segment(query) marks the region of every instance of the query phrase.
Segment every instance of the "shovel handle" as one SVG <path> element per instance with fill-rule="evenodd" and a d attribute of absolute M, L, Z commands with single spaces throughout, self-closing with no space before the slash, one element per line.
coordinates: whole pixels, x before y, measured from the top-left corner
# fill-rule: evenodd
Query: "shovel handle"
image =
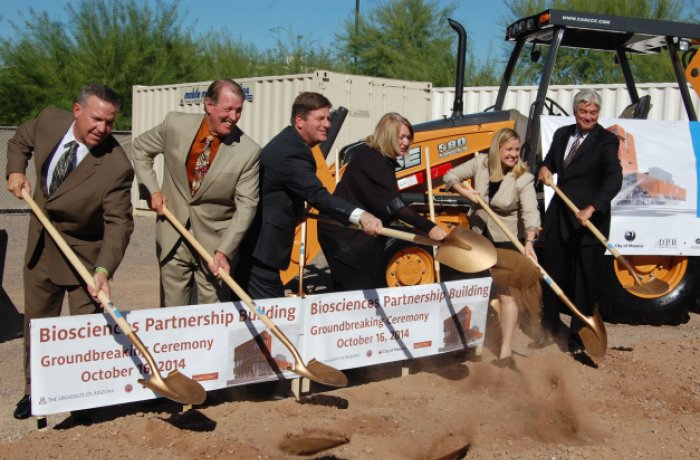
<path fill-rule="evenodd" d="M 616 260 L 623 264 L 633 277 L 636 285 L 641 285 L 642 281 L 637 272 L 626 259 L 608 240 L 590 220 L 585 220 L 584 224 L 593 234 L 610 252 Z M 550 180 L 548 184 L 565 204 L 576 214 L 581 211 L 560 188 Z"/>
<path fill-rule="evenodd" d="M 294 356 L 297 362 L 302 362 L 301 356 L 289 339 L 285 335 L 265 314 L 262 308 L 258 307 L 253 300 L 230 275 L 223 268 L 219 267 L 218 274 L 221 278 L 233 291 L 250 310 L 257 314 L 265 325 L 285 346 Z M 213 257 L 209 253 L 187 228 L 173 215 L 167 207 L 163 206 L 163 214 L 168 220 L 209 265 L 213 261 Z"/>
<path fill-rule="evenodd" d="M 72 249 L 30 195 L 26 189 L 22 189 L 22 197 L 28 204 L 35 215 L 63 253 L 71 264 L 77 271 L 86 284 L 94 289 L 94 279 L 92 275 L 80 260 Z M 121 313 L 115 306 L 107 294 L 100 290 L 98 294 L 98 298 L 105 309 L 146 360 L 150 366 L 152 374 L 159 374 L 158 369 L 153 358 Z"/>
<path fill-rule="evenodd" d="M 390 237 L 415 243 L 427 246 L 441 246 L 441 241 L 431 239 L 431 238 L 409 232 L 383 227 L 379 234 L 383 236 Z M 334 219 L 316 214 L 307 214 L 307 217 L 312 218 L 324 223 L 335 225 L 341 227 L 345 227 L 360 231 L 364 230 L 360 225 L 354 224 L 344 225 Z"/>
<path fill-rule="evenodd" d="M 558 284 L 554 281 L 544 269 L 535 259 L 528 257 L 538 269 L 543 279 L 554 292 L 579 319 L 593 328 L 594 326 L 593 320 L 581 313 L 569 298 L 565 294 Z M 479 194 L 476 194 L 475 197 L 479 205 L 488 213 L 491 218 L 510 240 L 522 254 L 527 256 L 525 248 L 517 238 L 507 227 Z M 467 181 L 462 183 L 468 190 L 474 190 Z"/>

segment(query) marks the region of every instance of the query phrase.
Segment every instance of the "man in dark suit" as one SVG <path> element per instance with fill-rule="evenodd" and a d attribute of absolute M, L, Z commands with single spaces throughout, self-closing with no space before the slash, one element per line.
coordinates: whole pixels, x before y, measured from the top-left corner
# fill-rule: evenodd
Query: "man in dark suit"
<path fill-rule="evenodd" d="M 550 148 L 539 170 L 538 180 L 546 184 L 552 180 L 553 173 L 558 175 L 557 184 L 581 210 L 575 215 L 556 195 L 547 208 L 543 224 L 546 243 L 542 259 L 542 265 L 573 301 L 579 310 L 586 315 L 591 315 L 599 295 L 598 277 L 601 272 L 605 248 L 583 224 L 588 219 L 607 236 L 609 232 L 611 213 L 611 201 L 620 190 L 622 183 L 622 170 L 618 156 L 619 139 L 597 123 L 602 100 L 596 91 L 586 89 L 575 94 L 573 107 L 576 124 L 562 127 L 555 132 Z M 549 289 L 543 289 L 543 327 L 556 337 L 560 331 L 559 312 L 564 303 Z M 568 347 L 571 352 L 578 352 L 583 350 L 578 331 L 584 324 L 573 315 L 568 340 Z"/>
<path fill-rule="evenodd" d="M 37 173 L 34 199 L 88 269 L 94 272 L 94 289 L 88 288 L 68 262 L 34 215 L 30 219 L 23 276 L 25 296 L 24 315 L 24 357 L 25 395 L 19 402 L 14 412 L 14 418 L 27 419 L 31 414 L 29 354 L 30 349 L 29 323 L 32 319 L 59 316 L 66 293 L 71 314 L 89 314 L 101 311 L 96 299 L 100 290 L 110 295 L 109 279 L 121 262 L 133 229 L 133 221 L 130 192 L 134 174 L 129 159 L 111 133 L 120 103 L 115 92 L 103 85 L 90 85 L 83 88 L 74 105 L 72 113 L 58 108 L 46 108 L 34 119 L 22 124 L 8 142 L 7 157 L 7 189 L 21 199 L 23 189 L 31 193 L 31 186 L 25 174 L 29 160 L 33 155 Z"/>
<path fill-rule="evenodd" d="M 316 176 L 316 165 L 311 148 L 326 140 L 330 123 L 330 101 L 320 93 L 304 92 L 297 97 L 292 105 L 291 125 L 284 129 L 263 148 L 261 155 L 260 199 L 254 222 L 246 236 L 244 247 L 252 256 L 248 269 L 239 271 L 239 279 L 249 277 L 248 293 L 254 298 L 284 297 L 284 288 L 281 281 L 279 270 L 288 267 L 294 240 L 295 228 L 304 218 L 305 202 L 344 224 L 353 223 L 361 225 L 368 235 L 377 235 L 382 229 L 382 222 L 371 214 L 350 204 L 346 201 L 331 195 Z"/>

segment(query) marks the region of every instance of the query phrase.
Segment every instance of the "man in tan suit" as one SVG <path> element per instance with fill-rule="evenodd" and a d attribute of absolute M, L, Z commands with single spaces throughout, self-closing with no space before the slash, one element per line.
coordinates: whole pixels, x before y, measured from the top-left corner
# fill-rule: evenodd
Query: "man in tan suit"
<path fill-rule="evenodd" d="M 89 289 L 72 268 L 34 215 L 30 219 L 23 277 L 25 296 L 24 316 L 25 368 L 25 395 L 18 403 L 14 413 L 14 418 L 27 419 L 31 414 L 29 352 L 29 320 L 36 318 L 59 316 L 66 292 L 71 314 L 95 314 L 101 310 L 95 300 L 100 289 L 110 296 L 109 279 L 121 262 L 133 229 L 133 222 L 130 191 L 134 175 L 130 162 L 119 144 L 111 135 L 119 104 L 118 98 L 112 90 L 102 85 L 89 85 L 82 90 L 71 112 L 55 108 L 46 108 L 34 119 L 22 124 L 8 142 L 7 189 L 20 198 L 24 189 L 31 193 L 31 185 L 25 174 L 28 163 L 33 154 L 37 175 L 34 199 L 88 269 L 94 271 L 95 290 Z"/>
<path fill-rule="evenodd" d="M 207 89 L 204 115 L 170 112 L 161 124 L 138 136 L 133 142 L 135 171 L 138 179 L 150 192 L 150 206 L 162 216 L 164 205 L 188 228 L 215 259 L 206 270 L 197 254 L 184 240 L 170 223 L 159 217 L 156 227 L 156 242 L 161 274 L 161 306 L 189 305 L 193 281 L 197 285 L 197 303 L 213 303 L 231 300 L 231 293 L 216 276 L 220 267 L 229 272 L 240 242 L 253 219 L 258 201 L 259 165 L 260 147 L 236 126 L 241 116 L 245 96 L 241 86 L 230 80 L 216 80 Z M 163 153 L 164 167 L 162 187 L 158 182 L 153 166 L 154 158 Z"/>

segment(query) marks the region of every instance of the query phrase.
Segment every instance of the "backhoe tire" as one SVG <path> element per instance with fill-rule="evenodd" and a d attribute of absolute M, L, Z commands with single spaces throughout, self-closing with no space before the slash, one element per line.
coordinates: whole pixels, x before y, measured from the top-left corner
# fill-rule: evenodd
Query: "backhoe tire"
<path fill-rule="evenodd" d="M 377 277 L 377 287 L 391 287 L 435 283 L 433 255 L 431 247 L 417 245 L 414 243 L 389 237 L 386 243 Z"/>
<path fill-rule="evenodd" d="M 606 322 L 615 323 L 655 325 L 677 325 L 689 321 L 689 309 L 697 310 L 697 304 L 700 294 L 700 257 L 689 257 L 686 271 L 683 277 L 670 292 L 655 298 L 644 298 L 638 297 L 626 291 L 620 283 L 615 273 L 613 257 L 606 256 L 602 277 L 603 293 L 598 305 L 602 316 Z"/>

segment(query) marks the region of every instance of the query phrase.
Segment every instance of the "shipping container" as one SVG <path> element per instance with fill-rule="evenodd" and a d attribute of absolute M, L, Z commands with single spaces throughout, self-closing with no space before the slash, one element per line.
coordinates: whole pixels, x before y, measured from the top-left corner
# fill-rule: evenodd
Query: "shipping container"
<path fill-rule="evenodd" d="M 568 114 L 572 114 L 573 97 L 580 89 L 589 88 L 598 91 L 602 98 L 603 105 L 600 118 L 617 118 L 631 102 L 625 84 L 607 84 L 605 85 L 549 85 L 547 96 L 559 104 Z M 687 121 L 688 117 L 682 103 L 679 89 L 677 83 L 645 83 L 636 85 L 640 96 L 650 95 L 652 106 L 647 119 L 652 120 Z M 495 104 L 499 87 L 465 87 L 463 94 L 464 114 L 479 113 Z M 503 107 L 507 109 L 517 109 L 522 115 L 529 116 L 531 103 L 535 102 L 538 86 L 510 86 L 508 90 Z M 432 91 L 432 119 L 439 119 L 451 115 L 454 96 L 454 87 L 446 88 L 435 87 Z M 700 100 L 695 92 L 691 90 L 691 98 L 695 107 L 699 106 Z"/>

